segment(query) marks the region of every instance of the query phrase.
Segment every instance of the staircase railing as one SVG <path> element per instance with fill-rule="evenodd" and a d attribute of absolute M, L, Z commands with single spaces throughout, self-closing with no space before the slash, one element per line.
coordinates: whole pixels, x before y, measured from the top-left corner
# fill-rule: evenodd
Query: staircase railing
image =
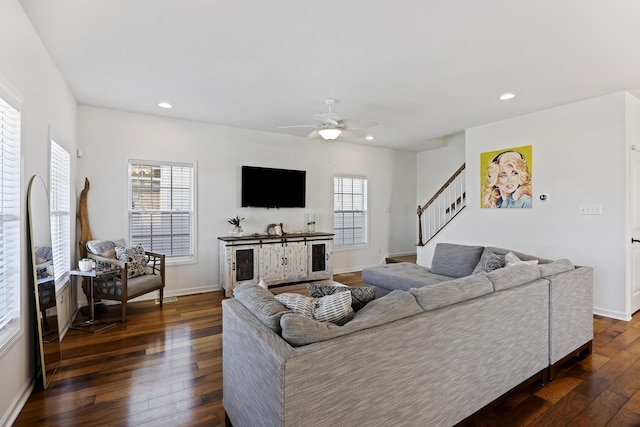
<path fill-rule="evenodd" d="M 418 216 L 418 233 L 419 239 L 418 246 L 423 246 L 427 243 L 455 217 L 466 205 L 466 191 L 465 164 L 463 164 L 447 181 L 424 206 L 418 206 L 417 212 Z M 423 243 L 423 225 L 425 233 L 425 240 Z M 426 212 L 424 222 L 422 216 Z"/>

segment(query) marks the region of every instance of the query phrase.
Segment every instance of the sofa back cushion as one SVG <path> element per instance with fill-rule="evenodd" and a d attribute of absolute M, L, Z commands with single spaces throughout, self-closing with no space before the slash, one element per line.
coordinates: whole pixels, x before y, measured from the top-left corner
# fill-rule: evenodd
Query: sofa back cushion
<path fill-rule="evenodd" d="M 435 274 L 456 278 L 471 275 L 479 261 L 484 249 L 484 246 L 471 246 L 447 243 L 437 243 L 431 265 L 431 272 Z"/>
<path fill-rule="evenodd" d="M 284 314 L 280 320 L 283 338 L 295 347 L 331 339 L 381 325 L 417 314 L 422 313 L 422 310 L 412 295 L 405 291 L 395 290 L 384 296 L 370 302 L 355 314 L 352 320 L 342 326 L 327 322 L 320 322 L 304 315 L 293 313 Z"/>
<path fill-rule="evenodd" d="M 478 297 L 493 292 L 493 287 L 490 281 L 482 275 L 472 275 L 424 287 L 411 289 L 410 292 L 424 311 L 428 311 L 432 310 Z"/>
<path fill-rule="evenodd" d="M 546 277 L 568 271 L 574 270 L 575 267 L 570 260 L 566 259 L 559 259 L 552 262 L 543 264 L 537 266 L 537 268 L 540 272 L 541 277 Z"/>
<path fill-rule="evenodd" d="M 276 300 L 273 294 L 266 289 L 256 284 L 248 283 L 244 283 L 236 286 L 233 292 L 235 299 L 239 302 L 267 326 L 279 334 L 280 330 L 280 319 L 283 314 L 292 312 L 288 308 Z"/>
<path fill-rule="evenodd" d="M 522 264 L 515 265 L 499 269 L 486 273 L 481 273 L 480 275 L 485 277 L 491 282 L 494 291 L 498 291 L 531 282 L 541 277 L 537 266 Z"/>

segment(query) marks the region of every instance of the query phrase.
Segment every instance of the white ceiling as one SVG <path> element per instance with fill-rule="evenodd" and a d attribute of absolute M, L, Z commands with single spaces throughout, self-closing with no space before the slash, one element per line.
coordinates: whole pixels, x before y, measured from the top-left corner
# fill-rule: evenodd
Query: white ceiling
<path fill-rule="evenodd" d="M 312 115 L 326 112 L 325 98 L 337 99 L 333 110 L 343 118 L 378 121 L 380 126 L 370 129 L 375 141 L 358 140 L 363 144 L 418 151 L 435 146 L 431 140 L 486 123 L 618 91 L 640 92 L 640 0 L 402 0 L 390 1 L 326 0 L 313 2 L 296 0 L 249 0 L 227 1 L 201 0 L 19 0 L 79 104 L 179 118 L 271 132 L 305 135 L 310 129 L 279 130 L 278 126 L 313 123 Z M 504 91 L 518 94 L 511 102 L 496 100 Z M 156 104 L 166 100 L 175 108 L 162 111 Z"/>

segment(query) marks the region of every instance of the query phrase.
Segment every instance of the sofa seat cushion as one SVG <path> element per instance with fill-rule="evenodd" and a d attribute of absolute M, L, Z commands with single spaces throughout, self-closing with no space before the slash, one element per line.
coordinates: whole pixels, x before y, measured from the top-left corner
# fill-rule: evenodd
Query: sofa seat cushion
<path fill-rule="evenodd" d="M 485 248 L 482 246 L 474 246 L 446 243 L 438 243 L 435 248 L 431 266 L 431 272 L 435 274 L 457 278 L 471 275 L 478 263 Z"/>
<path fill-rule="evenodd" d="M 292 312 L 288 308 L 276 300 L 273 294 L 266 289 L 256 284 L 250 283 L 238 284 L 234 289 L 233 294 L 234 298 L 238 301 L 263 323 L 275 332 L 280 333 L 280 319 L 283 314 Z"/>
<path fill-rule="evenodd" d="M 368 285 L 373 285 L 387 289 L 408 291 L 412 288 L 415 288 L 451 280 L 451 277 L 434 274 L 428 268 L 412 263 L 401 262 L 403 263 L 395 263 L 378 266 L 365 269 L 361 272 L 363 282 Z"/>
<path fill-rule="evenodd" d="M 354 333 L 361 330 L 378 326 L 423 312 L 413 296 L 407 292 L 396 290 L 378 299 L 372 301 L 356 313 L 352 320 L 342 326 L 326 322 L 320 322 L 306 316 L 294 313 L 284 314 L 280 320 L 282 331 L 282 337 L 293 346 L 300 346 L 327 340 Z"/>
<path fill-rule="evenodd" d="M 493 292 L 493 286 L 487 278 L 481 275 L 472 275 L 416 289 L 409 290 L 424 311 L 428 311 L 454 304 L 481 296 Z"/>

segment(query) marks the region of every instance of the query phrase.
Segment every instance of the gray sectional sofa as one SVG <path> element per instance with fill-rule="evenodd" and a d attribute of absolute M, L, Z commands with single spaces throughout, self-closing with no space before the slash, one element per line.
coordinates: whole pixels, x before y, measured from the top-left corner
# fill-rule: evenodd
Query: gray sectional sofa
<path fill-rule="evenodd" d="M 549 365 L 569 356 L 592 339 L 591 295 L 592 271 L 586 267 L 576 268 L 566 260 L 532 265 L 521 264 L 405 289 L 407 283 L 396 279 L 398 288 L 370 302 L 343 326 L 317 321 L 289 310 L 277 302 L 269 291 L 252 284 L 239 285 L 234 292 L 235 298 L 223 300 L 223 406 L 233 426 L 380 426 L 395 425 L 418 426 L 449 426 L 458 423 L 524 382 L 536 378 L 545 381 L 548 377 Z"/>

